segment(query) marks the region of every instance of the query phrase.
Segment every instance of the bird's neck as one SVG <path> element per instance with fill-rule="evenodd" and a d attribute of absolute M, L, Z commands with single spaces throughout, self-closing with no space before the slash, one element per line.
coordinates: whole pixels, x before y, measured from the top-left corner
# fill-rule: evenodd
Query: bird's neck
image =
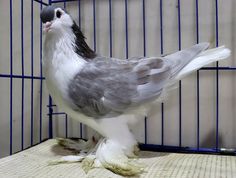
<path fill-rule="evenodd" d="M 69 30 L 67 31 L 61 31 L 63 32 L 58 31 L 57 33 L 50 33 L 46 34 L 44 44 L 44 52 L 46 56 L 52 59 L 54 54 L 61 53 L 66 56 L 75 53 L 74 48 L 75 38 L 71 33 Z"/>
<path fill-rule="evenodd" d="M 54 71 L 58 71 L 70 77 L 71 77 L 77 72 L 81 69 L 86 62 L 86 60 L 75 52 L 75 37 L 72 32 L 73 31 L 55 34 L 48 34 L 46 37 L 44 44 L 44 59 L 43 57 L 44 63 L 44 67 L 47 72 L 47 68 Z"/>
<path fill-rule="evenodd" d="M 88 45 L 85 40 L 85 38 L 83 34 L 75 22 L 74 23 L 71 28 L 65 29 L 56 33 L 47 34 L 45 40 L 44 45 L 44 49 L 48 54 L 47 53 L 48 58 L 51 54 L 52 59 L 54 54 L 52 53 L 58 52 L 62 53 L 66 56 L 69 57 L 74 56 L 73 60 L 74 59 L 78 58 L 86 61 L 90 61 L 94 59 L 97 55 Z"/>

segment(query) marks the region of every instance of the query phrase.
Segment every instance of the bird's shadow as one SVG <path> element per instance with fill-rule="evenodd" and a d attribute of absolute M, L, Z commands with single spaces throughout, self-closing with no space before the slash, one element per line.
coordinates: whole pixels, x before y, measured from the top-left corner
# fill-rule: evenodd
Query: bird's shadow
<path fill-rule="evenodd" d="M 75 155 L 79 153 L 78 151 L 68 149 L 63 147 L 63 146 L 56 144 L 51 147 L 51 152 L 55 155 L 64 156 L 71 155 Z M 140 150 L 138 154 L 138 158 L 142 159 L 147 158 L 151 158 L 158 157 L 167 156 L 171 153 L 162 152 L 146 151 L 144 151 Z"/>
<path fill-rule="evenodd" d="M 71 155 L 75 155 L 79 152 L 75 152 L 77 151 L 67 149 L 60 145 L 56 144 L 51 147 L 51 151 L 54 155 L 65 156 Z"/>
<path fill-rule="evenodd" d="M 170 153 L 162 152 L 147 151 L 143 151 L 141 150 L 138 155 L 138 156 L 140 159 L 151 158 L 161 157 L 170 155 Z"/>

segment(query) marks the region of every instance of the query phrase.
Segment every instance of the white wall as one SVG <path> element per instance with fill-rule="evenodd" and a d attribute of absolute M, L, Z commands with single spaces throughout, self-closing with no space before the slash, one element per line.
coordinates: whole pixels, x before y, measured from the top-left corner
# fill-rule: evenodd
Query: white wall
<path fill-rule="evenodd" d="M 219 71 L 219 114 L 220 146 L 225 147 L 236 147 L 235 93 L 235 75 L 233 71 Z M 213 147 L 215 143 L 216 91 L 216 71 L 200 71 L 200 139 L 201 146 Z M 197 105 L 196 72 L 186 78 L 182 82 L 182 146 L 196 146 L 197 130 Z M 232 49 L 232 53 L 231 60 L 220 62 L 219 66 L 235 66 L 235 41 L 236 17 L 235 12 L 236 2 L 232 0 L 219 1 L 219 44 L 224 45 Z M 129 57 L 136 56 L 143 56 L 143 39 L 142 0 L 133 0 L 128 2 Z M 147 56 L 160 56 L 160 15 L 159 1 L 155 0 L 146 0 L 146 34 Z M 178 35 L 177 0 L 163 0 L 163 17 L 164 53 L 167 54 L 178 50 Z M 125 58 L 125 1 L 117 0 L 112 2 L 113 56 L 120 58 Z M 9 108 L 9 89 L 10 83 L 8 78 L 0 78 L 0 136 L 0 157 L 8 155 L 9 151 Z M 9 0 L 1 0 L 0 5 L 0 74 L 9 74 L 10 53 L 9 10 Z M 105 55 L 109 55 L 109 7 L 108 0 L 96 0 L 96 18 L 97 52 Z M 215 0 L 210 1 L 199 0 L 199 41 L 209 41 L 213 48 L 215 45 Z M 178 89 L 169 94 L 168 100 L 165 103 L 165 144 L 172 145 L 178 145 L 178 122 L 179 120 Z M 190 46 L 196 43 L 195 0 L 181 0 L 181 10 L 182 48 Z M 21 79 L 13 79 L 13 151 L 19 151 L 21 147 Z M 17 0 L 13 0 L 13 59 L 14 63 L 13 68 L 15 74 L 21 75 L 21 35 L 20 6 L 21 1 Z M 25 75 L 31 75 L 31 0 L 24 0 L 24 45 Z M 87 42 L 93 47 L 93 0 L 81 0 L 81 27 L 87 38 Z M 161 108 L 159 104 L 153 111 L 148 118 L 148 143 L 161 144 Z M 25 125 L 25 130 L 24 135 L 25 141 L 24 148 L 30 146 L 30 120 L 31 108 L 30 104 L 31 84 L 31 80 L 25 79 L 24 117 Z M 40 31 L 39 24 L 40 5 L 34 1 L 34 74 L 39 76 L 39 51 L 39 47 L 40 43 L 39 38 Z M 39 142 L 39 101 L 40 81 L 34 80 L 34 143 Z M 48 138 L 48 126 L 47 109 L 48 95 L 43 85 L 43 138 Z M 60 116 L 61 119 L 55 120 L 54 129 L 54 136 L 65 136 L 64 123 L 64 116 Z M 69 136 L 80 136 L 79 124 L 75 121 L 69 120 Z M 67 5 L 67 9 L 78 22 L 78 4 L 70 1 Z M 144 141 L 144 126 L 142 121 L 134 131 L 139 141 Z"/>

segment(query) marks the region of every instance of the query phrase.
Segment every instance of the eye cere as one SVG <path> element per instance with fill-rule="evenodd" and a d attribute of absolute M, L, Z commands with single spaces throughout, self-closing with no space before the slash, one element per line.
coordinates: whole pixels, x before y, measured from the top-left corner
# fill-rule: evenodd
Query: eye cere
<path fill-rule="evenodd" d="M 61 16 L 61 12 L 58 10 L 56 13 L 57 18 L 60 18 Z"/>

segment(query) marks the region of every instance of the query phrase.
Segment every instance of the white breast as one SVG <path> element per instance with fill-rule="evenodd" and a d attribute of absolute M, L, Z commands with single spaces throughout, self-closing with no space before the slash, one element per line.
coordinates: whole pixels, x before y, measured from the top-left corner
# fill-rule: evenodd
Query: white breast
<path fill-rule="evenodd" d="M 74 77 L 83 67 L 86 62 L 86 61 L 79 56 L 74 52 L 73 42 L 73 38 L 74 39 L 72 35 L 68 36 L 68 35 L 58 37 L 58 36 L 54 35 L 52 36 L 47 36 L 45 40 L 44 49 L 43 65 L 44 73 L 46 80 L 47 86 L 51 95 L 52 95 L 54 100 L 57 100 L 58 105 L 59 104 L 68 101 L 68 95 L 67 93 L 68 85 Z"/>

